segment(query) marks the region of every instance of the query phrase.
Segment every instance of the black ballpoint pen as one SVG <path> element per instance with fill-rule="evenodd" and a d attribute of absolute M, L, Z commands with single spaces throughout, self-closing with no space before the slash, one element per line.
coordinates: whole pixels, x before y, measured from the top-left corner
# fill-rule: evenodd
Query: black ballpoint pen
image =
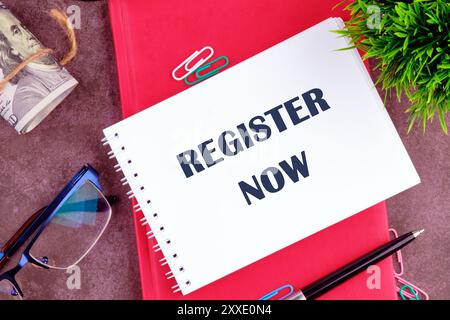
<path fill-rule="evenodd" d="M 375 264 L 399 250 L 411 242 L 421 234 L 425 230 L 421 230 L 407 233 L 379 247 L 368 254 L 364 255 L 339 269 L 336 271 L 307 286 L 286 299 L 288 300 L 310 300 L 316 298 L 350 278 L 364 270 L 371 265 Z"/>

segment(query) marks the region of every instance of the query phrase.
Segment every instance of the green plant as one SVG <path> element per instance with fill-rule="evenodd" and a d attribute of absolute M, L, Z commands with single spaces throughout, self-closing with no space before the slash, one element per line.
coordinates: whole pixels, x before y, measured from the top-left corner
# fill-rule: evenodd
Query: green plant
<path fill-rule="evenodd" d="M 448 130 L 445 121 L 445 114 L 450 111 L 450 0 L 411 0 L 407 1 L 379 0 L 354 0 L 344 8 L 350 12 L 350 19 L 345 22 L 346 30 L 336 30 L 339 34 L 349 37 L 351 41 L 351 49 L 355 47 L 365 52 L 364 59 L 373 58 L 379 58 L 376 68 L 380 69 L 380 75 L 377 81 L 387 93 L 394 89 L 400 101 L 403 91 L 411 102 L 411 106 L 405 111 L 409 113 L 409 131 L 417 121 L 421 121 L 424 132 L 428 121 L 432 121 L 437 113 L 443 131 L 448 135 Z M 349 0 L 345 0 L 337 5 L 346 4 Z"/>

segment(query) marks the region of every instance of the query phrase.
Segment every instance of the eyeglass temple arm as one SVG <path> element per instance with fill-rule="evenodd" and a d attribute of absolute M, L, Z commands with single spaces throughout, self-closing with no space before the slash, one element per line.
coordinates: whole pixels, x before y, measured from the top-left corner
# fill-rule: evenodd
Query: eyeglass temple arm
<path fill-rule="evenodd" d="M 18 230 L 4 245 L 0 250 L 0 252 L 4 253 L 3 257 L 1 257 L 0 262 L 0 269 L 1 269 L 5 266 L 9 259 L 15 252 L 9 252 L 22 237 L 27 233 L 28 229 L 33 223 L 36 219 L 37 220 L 47 207 L 44 207 L 34 213 Z"/>

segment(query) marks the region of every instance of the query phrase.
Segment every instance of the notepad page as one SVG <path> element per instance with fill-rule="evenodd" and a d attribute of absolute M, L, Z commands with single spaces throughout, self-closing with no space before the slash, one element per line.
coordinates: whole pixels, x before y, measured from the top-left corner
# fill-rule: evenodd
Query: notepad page
<path fill-rule="evenodd" d="M 335 51 L 348 45 L 346 40 L 329 31 L 340 27 L 340 19 L 331 18 L 215 76 L 105 130 L 105 135 L 151 227 L 168 263 L 183 294 L 187 294 L 224 276 L 367 208 L 419 183 L 420 179 L 375 89 L 354 50 Z M 247 124 L 256 116 L 263 116 L 272 131 L 269 138 L 230 156 L 222 154 L 216 142 L 222 132 L 235 130 L 239 124 Z M 199 150 L 198 146 L 210 140 L 206 145 L 213 160 L 224 159 L 208 167 L 200 154 L 199 160 L 205 169 L 191 174 L 188 178 L 176 156 L 187 150 Z M 329 108 L 313 116 L 301 96 L 313 89 L 320 89 Z M 300 97 L 297 104 L 303 107 L 297 114 L 309 118 L 295 126 L 282 104 L 296 97 Z M 308 175 L 292 179 L 280 163 L 292 164 L 293 155 L 307 167 Z M 263 114 L 280 106 L 279 112 L 287 128 L 277 128 L 274 118 Z M 264 197 L 260 199 L 243 191 L 241 181 L 251 187 L 259 184 Z M 279 168 L 283 177 L 283 184 L 269 173 L 267 168 Z M 333 248 L 323 248 L 325 253 Z"/>

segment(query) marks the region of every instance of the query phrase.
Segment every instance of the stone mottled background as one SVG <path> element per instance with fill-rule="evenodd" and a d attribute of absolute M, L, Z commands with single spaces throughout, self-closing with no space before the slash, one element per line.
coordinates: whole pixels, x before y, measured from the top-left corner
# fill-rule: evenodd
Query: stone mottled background
<path fill-rule="evenodd" d="M 106 1 L 92 2 L 45 0 L 2 0 L 29 29 L 49 48 L 58 48 L 58 54 L 65 52 L 66 42 L 64 32 L 48 17 L 47 12 L 54 7 L 65 8 L 74 3 L 81 7 L 82 20 L 81 29 L 77 31 L 80 49 L 78 57 L 67 68 L 80 82 L 79 88 L 36 129 L 26 136 L 20 136 L 0 120 L 0 243 L 4 243 L 20 224 L 35 210 L 47 204 L 81 166 L 85 163 L 90 163 L 101 172 L 101 180 L 107 193 L 122 195 L 124 192 L 100 142 L 102 129 L 120 120 L 120 106 L 116 75 L 113 45 L 109 24 Z M 388 200 L 390 225 L 401 233 L 420 228 L 426 228 L 426 234 L 403 251 L 406 272 L 404 277 L 428 291 L 433 299 L 450 299 L 450 205 L 450 149 L 449 138 L 442 133 L 437 122 L 430 125 L 425 135 L 419 129 L 407 136 L 405 108 L 408 102 L 399 103 L 394 98 L 388 99 L 387 107 L 422 180 L 422 184 Z M 82 290 L 68 290 L 66 285 L 67 275 L 63 271 L 43 270 L 30 267 L 22 275 L 27 284 L 23 286 L 28 298 L 51 299 L 140 299 L 140 285 L 133 226 L 128 201 L 124 198 L 116 207 L 110 226 L 91 254 L 80 264 L 82 275 Z"/>

